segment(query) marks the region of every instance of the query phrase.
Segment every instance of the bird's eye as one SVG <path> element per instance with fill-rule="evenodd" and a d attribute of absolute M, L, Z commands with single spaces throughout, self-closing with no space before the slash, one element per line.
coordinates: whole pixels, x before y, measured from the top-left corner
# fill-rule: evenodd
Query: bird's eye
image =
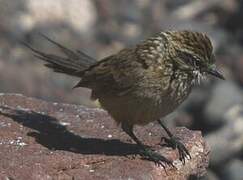
<path fill-rule="evenodd" d="M 198 68 L 196 67 L 200 67 L 201 63 L 199 58 L 192 54 L 188 52 L 181 51 L 177 51 L 177 54 L 181 60 L 185 63 L 189 65 Z"/>
<path fill-rule="evenodd" d="M 195 58 L 193 62 L 193 66 L 197 68 L 200 67 L 201 63 L 199 59 L 196 57 Z"/>

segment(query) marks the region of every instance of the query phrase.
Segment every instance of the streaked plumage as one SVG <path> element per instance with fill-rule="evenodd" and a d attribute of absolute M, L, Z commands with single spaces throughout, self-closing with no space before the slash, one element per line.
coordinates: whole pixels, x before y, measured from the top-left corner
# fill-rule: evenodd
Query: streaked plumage
<path fill-rule="evenodd" d="M 133 47 L 124 49 L 119 52 L 98 61 L 79 51 L 74 52 L 55 42 L 44 36 L 45 38 L 59 47 L 66 57 L 62 57 L 41 52 L 26 44 L 35 54 L 39 58 L 46 62 L 46 66 L 57 72 L 68 74 L 68 75 L 80 77 L 81 79 L 75 87 L 86 87 L 92 89 L 92 99 L 98 99 L 104 109 L 106 109 L 116 122 L 122 126 L 123 130 L 139 144 L 144 151 L 145 156 L 158 163 L 165 161 L 169 164 L 171 163 L 160 155 L 145 148 L 133 133 L 133 125 L 144 125 L 152 121 L 156 121 L 170 113 L 174 110 L 184 101 L 191 91 L 193 84 L 198 83 L 205 75 L 210 74 L 223 79 L 223 76 L 216 70 L 214 65 L 215 61 L 212 44 L 209 38 L 203 33 L 187 31 L 168 31 L 166 32 L 161 32 Z M 181 161 L 189 154 L 183 144 L 177 143 Z M 172 134 L 167 132 L 172 139 Z"/>

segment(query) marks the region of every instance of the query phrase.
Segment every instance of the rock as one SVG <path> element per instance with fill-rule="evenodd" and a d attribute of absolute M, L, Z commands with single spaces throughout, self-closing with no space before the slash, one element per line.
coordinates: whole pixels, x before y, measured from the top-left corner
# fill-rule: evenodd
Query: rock
<path fill-rule="evenodd" d="M 235 105 L 227 111 L 226 110 L 224 118 L 227 119 L 227 122 L 223 127 L 216 131 L 205 136 L 206 140 L 209 144 L 211 148 L 211 152 L 210 165 L 214 167 L 221 166 L 232 158 L 238 155 L 242 152 L 243 146 L 243 105 Z"/>
<path fill-rule="evenodd" d="M 208 169 L 206 175 L 201 179 L 199 180 L 220 180 L 218 176 L 212 171 Z"/>
<path fill-rule="evenodd" d="M 175 16 L 180 19 L 192 19 L 203 14 L 207 14 L 209 13 L 204 13 L 209 11 L 209 9 L 212 9 L 216 7 L 220 8 L 219 7 L 227 9 L 230 5 L 234 6 L 233 3 L 230 3 L 228 2 L 232 0 L 207 0 L 203 1 L 191 1 L 190 3 L 186 3 L 186 4 L 175 9 L 174 8 L 174 12 L 172 12 L 172 15 Z"/>
<path fill-rule="evenodd" d="M 243 83 L 243 77 L 242 73 L 243 67 L 243 55 L 240 51 L 239 53 L 235 53 L 235 56 L 238 55 L 238 57 L 236 61 L 235 62 L 235 63 L 230 62 L 232 63 L 232 72 L 234 76 L 237 81 L 242 87 Z"/>
<path fill-rule="evenodd" d="M 228 120 L 224 118 L 224 116 L 225 112 L 233 106 L 237 104 L 239 104 L 243 102 L 242 93 L 240 89 L 237 85 L 232 82 L 228 81 L 219 81 L 213 89 L 212 94 L 211 92 L 211 97 L 208 102 L 204 111 L 205 116 L 205 120 L 208 124 L 209 125 L 214 126 L 218 126 L 223 124 Z"/>
<path fill-rule="evenodd" d="M 225 165 L 225 167 L 222 171 L 222 179 L 225 180 L 239 180 L 243 179 L 243 161 L 242 161 L 238 159 L 234 159 L 229 162 L 229 163 Z"/>
<path fill-rule="evenodd" d="M 126 134 L 121 131 L 110 117 L 103 110 L 74 105 L 48 102 L 13 94 L 0 94 L 0 160 L 0 179 L 106 179 L 163 179 L 184 180 L 192 175 L 201 176 L 205 173 L 209 158 L 209 149 L 202 137 L 200 131 L 191 131 L 185 128 L 177 128 L 173 131 L 179 136 L 190 152 L 192 159 L 186 161 L 185 166 L 179 161 L 177 151 L 170 148 L 157 145 L 163 133 L 160 128 L 152 123 L 144 127 L 136 127 L 136 134 L 148 145 L 152 145 L 160 152 L 173 161 L 176 168 L 166 166 L 166 170 L 157 166 L 152 162 L 142 159 L 137 153 L 137 147 Z"/>
<path fill-rule="evenodd" d="M 13 0 L 8 1 L 2 0 L 0 0 L 0 29 L 1 33 L 0 37 L 5 35 L 9 33 L 12 34 L 16 35 L 20 33 L 21 29 L 18 25 L 19 25 L 19 21 L 20 14 L 24 13 L 27 10 L 25 4 L 25 0 L 17 0 L 19 1 Z M 5 34 L 2 34 L 3 33 Z"/>
<path fill-rule="evenodd" d="M 20 2 L 15 0 L 8 1 L 0 0 L 1 6 L 6 7 L 3 9 L 7 9 L 0 13 L 4 16 L 1 17 L 9 17 L 0 19 L 6 20 L 2 22 L 3 26 L 8 30 L 11 31 L 12 35 L 19 37 L 22 36 L 20 32 L 25 33 L 32 30 L 36 25 L 41 24 L 47 24 L 49 23 L 54 24 L 57 22 L 61 23 L 65 23 L 69 25 L 75 29 L 80 32 L 86 32 L 90 31 L 96 20 L 96 14 L 95 8 L 92 2 L 87 0 L 81 0 L 83 1 L 75 0 L 71 0 L 67 4 L 65 0 L 50 1 L 48 0 L 37 1 L 39 0 L 21 0 Z"/>

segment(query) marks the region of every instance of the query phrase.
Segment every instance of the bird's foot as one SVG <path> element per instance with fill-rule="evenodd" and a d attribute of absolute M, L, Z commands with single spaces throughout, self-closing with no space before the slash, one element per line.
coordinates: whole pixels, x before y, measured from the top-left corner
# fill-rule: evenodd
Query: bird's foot
<path fill-rule="evenodd" d="M 163 156 L 149 148 L 144 148 L 140 150 L 140 154 L 143 158 L 154 162 L 156 165 L 161 166 L 165 169 L 167 164 L 169 166 L 170 166 L 174 168 L 176 166 L 174 166 L 172 161 Z"/>
<path fill-rule="evenodd" d="M 180 138 L 175 136 L 173 136 L 169 138 L 163 137 L 162 136 L 161 141 L 165 142 L 167 144 L 165 144 L 166 146 L 171 147 L 174 149 L 178 149 L 179 154 L 179 158 L 182 163 L 185 164 L 185 160 L 187 159 L 191 159 L 191 156 L 189 152 L 183 143 L 182 143 Z M 161 143 L 161 145 L 165 145 L 164 144 Z"/>

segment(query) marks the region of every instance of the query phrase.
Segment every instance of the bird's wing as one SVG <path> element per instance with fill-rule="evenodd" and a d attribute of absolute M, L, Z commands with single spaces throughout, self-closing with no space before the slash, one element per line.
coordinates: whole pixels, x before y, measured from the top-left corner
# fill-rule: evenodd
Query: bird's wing
<path fill-rule="evenodd" d="M 140 70 L 139 66 L 142 67 L 141 63 L 138 63 L 136 60 L 135 54 L 133 49 L 124 49 L 117 54 L 108 57 L 98 62 L 83 72 L 82 78 L 79 82 L 75 87 L 86 87 L 90 88 L 94 91 L 102 91 L 102 93 L 108 92 L 110 93 L 114 93 L 117 95 L 121 95 L 131 90 L 136 84 L 142 74 L 138 75 Z"/>

